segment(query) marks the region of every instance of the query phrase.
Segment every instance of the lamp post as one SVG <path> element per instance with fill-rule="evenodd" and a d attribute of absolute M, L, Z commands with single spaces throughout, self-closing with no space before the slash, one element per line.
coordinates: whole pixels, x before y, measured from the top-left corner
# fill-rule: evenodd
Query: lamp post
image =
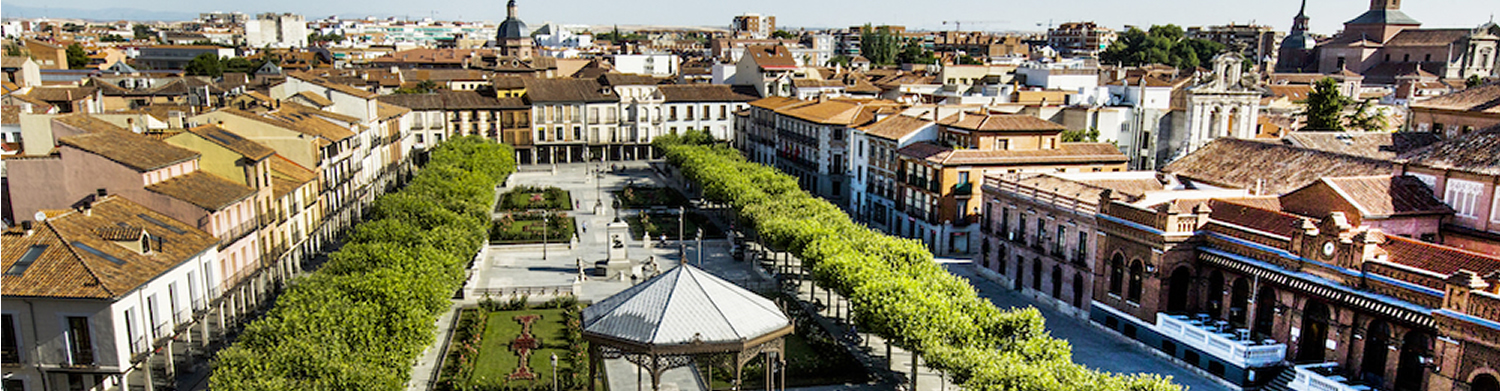
<path fill-rule="evenodd" d="M 557 371 L 556 370 L 558 362 L 558 358 L 556 354 L 552 353 L 550 359 L 550 363 L 552 368 L 553 380 L 553 391 L 558 391 Z"/>
<path fill-rule="evenodd" d="M 703 258 L 702 244 L 703 232 L 700 227 L 697 231 L 696 241 L 697 255 L 697 263 L 701 268 L 702 264 Z"/>
<path fill-rule="evenodd" d="M 542 259 L 545 260 L 547 259 L 548 230 L 548 226 L 550 221 L 548 216 L 543 211 L 543 218 L 544 224 L 543 229 L 544 233 L 543 238 L 543 253 Z"/>
<path fill-rule="evenodd" d="M 685 261 L 685 231 L 684 227 L 685 207 L 679 206 L 679 259 Z"/>

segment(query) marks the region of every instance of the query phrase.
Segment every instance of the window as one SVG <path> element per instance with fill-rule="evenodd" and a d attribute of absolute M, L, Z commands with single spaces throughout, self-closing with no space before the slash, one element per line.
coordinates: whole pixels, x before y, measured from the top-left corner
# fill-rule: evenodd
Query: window
<path fill-rule="evenodd" d="M 573 140 L 577 141 L 583 139 L 583 135 L 582 128 L 579 126 L 574 125 L 573 130 Z"/>
<path fill-rule="evenodd" d="M 1117 254 L 1111 261 L 1110 266 L 1110 271 L 1109 292 L 1117 295 L 1122 292 L 1123 278 L 1123 258 Z"/>
<path fill-rule="evenodd" d="M 684 118 L 685 120 L 689 120 L 693 119 L 694 115 L 694 106 L 685 106 L 685 114 Z"/>
<path fill-rule="evenodd" d="M 17 276 L 22 276 L 32 263 L 42 255 L 49 246 L 44 245 L 33 245 L 9 268 L 5 271 L 4 275 Z"/>
<path fill-rule="evenodd" d="M 1139 303 L 1142 295 L 1143 272 L 1144 273 L 1143 267 L 1139 260 L 1131 263 L 1129 271 L 1130 275 L 1129 288 L 1127 299 L 1133 302 Z"/>
<path fill-rule="evenodd" d="M 1008 139 L 996 139 L 993 145 L 993 150 L 1008 150 Z"/>
<path fill-rule="evenodd" d="M 1490 212 L 1491 212 L 1490 221 L 1500 223 L 1500 191 L 1497 191 L 1493 198 L 1492 205 Z"/>
<path fill-rule="evenodd" d="M 1478 200 L 1483 188 L 1482 184 L 1475 182 L 1450 178 L 1447 182 L 1443 200 L 1456 211 L 1456 215 L 1460 217 L 1471 218 L 1478 218 Z"/>
<path fill-rule="evenodd" d="M 712 108 L 708 105 L 704 105 L 702 108 L 701 117 L 701 119 L 706 120 L 711 119 L 711 112 L 710 108 Z"/>
<path fill-rule="evenodd" d="M 81 365 L 85 366 L 94 364 L 94 358 L 89 321 L 88 317 L 67 317 L 66 322 L 68 328 L 66 338 L 69 353 L 68 360 L 71 365 Z"/>
<path fill-rule="evenodd" d="M 0 362 L 7 363 L 20 363 L 20 357 L 19 337 L 12 314 L 4 314 L 0 316 L 3 321 L 3 349 L 0 349 Z"/>

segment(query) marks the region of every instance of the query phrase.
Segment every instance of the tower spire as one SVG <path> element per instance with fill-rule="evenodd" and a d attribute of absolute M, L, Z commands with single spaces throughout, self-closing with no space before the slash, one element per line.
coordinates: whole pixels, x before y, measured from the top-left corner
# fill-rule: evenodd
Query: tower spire
<path fill-rule="evenodd" d="M 517 7 L 516 0 L 509 0 L 507 7 L 507 17 L 512 19 L 517 18 Z"/>
<path fill-rule="evenodd" d="M 1307 1 L 1306 0 L 1302 0 L 1297 17 L 1301 18 L 1305 17 L 1305 10 Z M 514 0 L 512 0 L 512 5 L 514 2 Z"/>

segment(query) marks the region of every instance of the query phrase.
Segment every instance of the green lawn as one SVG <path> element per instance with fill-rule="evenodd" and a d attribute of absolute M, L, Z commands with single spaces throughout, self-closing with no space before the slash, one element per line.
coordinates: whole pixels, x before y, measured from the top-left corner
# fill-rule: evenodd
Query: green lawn
<path fill-rule="evenodd" d="M 544 232 L 541 219 L 518 219 L 507 225 L 500 220 L 496 220 L 492 228 L 490 239 L 492 243 L 508 244 L 529 243 L 543 243 L 542 237 Z M 551 227 L 544 231 L 549 243 L 565 243 L 571 240 L 575 231 L 575 220 L 572 216 L 563 218 L 562 222 L 553 222 Z"/>
<path fill-rule="evenodd" d="M 574 208 L 569 192 L 555 187 L 544 188 L 528 186 L 520 186 L 504 193 L 496 207 L 496 211 L 512 211 L 537 209 L 552 210 L 570 210 Z"/>
<path fill-rule="evenodd" d="M 698 227 L 703 229 L 705 239 L 721 239 L 726 236 L 717 226 L 708 221 L 707 217 L 693 211 L 689 211 L 686 219 L 683 223 L 683 230 L 687 233 L 683 237 L 688 240 L 694 240 Z M 649 213 L 649 220 L 653 226 L 649 232 L 653 238 L 658 238 L 664 234 L 671 240 L 678 240 L 678 216 L 674 213 Z M 626 219 L 630 227 L 632 237 L 639 238 L 645 230 L 641 218 L 641 214 L 636 214 Z"/>
<path fill-rule="evenodd" d="M 507 384 L 524 386 L 550 386 L 552 377 L 550 358 L 551 354 L 558 354 L 560 362 L 569 353 L 564 338 L 565 320 L 562 309 L 549 309 L 547 310 L 534 310 L 491 312 L 477 360 L 472 384 L 478 386 L 497 386 L 506 384 L 506 377 L 515 371 L 520 359 L 519 355 L 510 349 L 511 343 L 521 334 L 522 325 L 514 319 L 517 315 L 536 314 L 543 317 L 532 324 L 532 333 L 543 347 L 533 351 L 529 359 L 531 371 L 539 376 L 534 381 L 520 380 L 511 381 Z"/>

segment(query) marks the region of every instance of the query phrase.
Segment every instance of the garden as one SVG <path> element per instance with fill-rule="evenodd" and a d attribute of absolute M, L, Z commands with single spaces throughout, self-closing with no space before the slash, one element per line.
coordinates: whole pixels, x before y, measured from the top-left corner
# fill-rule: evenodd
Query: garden
<path fill-rule="evenodd" d="M 556 211 L 573 209 L 573 202 L 568 191 L 555 187 L 519 186 L 503 194 L 495 210 L 499 212 L 504 211 L 551 210 Z"/>
<path fill-rule="evenodd" d="M 565 213 L 546 211 L 525 211 L 508 213 L 494 220 L 491 226 L 489 238 L 491 244 L 520 244 L 543 243 L 545 234 L 545 243 L 566 243 L 572 240 L 575 232 L 575 219 Z"/>
<path fill-rule="evenodd" d="M 662 212 L 644 210 L 637 214 L 629 216 L 625 220 L 629 224 L 632 237 L 640 238 L 643 233 L 649 233 L 652 238 L 660 238 L 663 234 L 670 240 L 678 240 L 679 219 L 676 211 Z M 709 220 L 708 217 L 695 210 L 687 210 L 686 218 L 682 223 L 682 228 L 687 234 L 681 237 L 690 240 L 695 239 L 698 229 L 702 228 L 704 239 L 722 239 L 726 237 L 725 233 Z"/>
<path fill-rule="evenodd" d="M 676 190 L 668 187 L 654 187 L 632 184 L 624 189 L 612 192 L 621 203 L 623 209 L 644 209 L 658 206 L 674 208 L 688 206 L 688 199 Z"/>
<path fill-rule="evenodd" d="M 534 307 L 528 307 L 524 296 L 503 302 L 486 299 L 476 307 L 462 309 L 436 384 L 439 391 L 476 390 L 552 390 L 555 372 L 558 390 L 587 390 L 588 370 L 587 343 L 583 341 L 580 314 L 582 307 L 573 297 L 558 298 Z M 558 359 L 557 368 L 552 367 L 551 358 L 554 354 Z"/>

